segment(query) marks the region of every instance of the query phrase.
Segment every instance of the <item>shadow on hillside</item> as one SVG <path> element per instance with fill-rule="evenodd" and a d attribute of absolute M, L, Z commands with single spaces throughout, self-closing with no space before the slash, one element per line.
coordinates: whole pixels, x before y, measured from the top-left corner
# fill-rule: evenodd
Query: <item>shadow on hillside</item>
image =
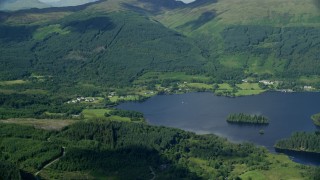
<path fill-rule="evenodd" d="M 107 17 L 96 17 L 92 18 L 83 20 L 79 20 L 68 22 L 64 24 L 64 27 L 69 27 L 73 30 L 78 32 L 83 33 L 89 30 L 94 30 L 107 31 L 111 30 L 115 28 L 115 24 Z"/>
<path fill-rule="evenodd" d="M 154 175 L 153 175 L 152 171 L 154 172 L 157 179 L 179 179 L 183 178 L 192 179 L 199 179 L 195 174 L 191 173 L 186 169 L 178 167 L 163 157 L 159 155 L 157 151 L 143 147 L 133 146 L 128 147 L 115 150 L 93 150 L 77 148 L 69 149 L 65 157 L 61 158 L 59 162 L 50 167 L 57 170 L 68 171 L 93 171 L 98 172 L 104 176 L 117 176 L 118 179 L 152 179 Z"/>
<path fill-rule="evenodd" d="M 0 24 L 0 40 L 6 42 L 12 42 L 10 41 L 19 42 L 24 41 L 29 39 L 33 37 L 32 36 L 34 32 L 37 28 L 37 26 L 6 26 L 8 25 L 1 26 Z"/>
<path fill-rule="evenodd" d="M 188 22 L 178 27 L 179 28 L 191 27 L 193 30 L 197 29 L 214 19 L 217 15 L 215 11 L 209 11 L 202 13 L 198 18 L 198 19 L 191 21 Z"/>

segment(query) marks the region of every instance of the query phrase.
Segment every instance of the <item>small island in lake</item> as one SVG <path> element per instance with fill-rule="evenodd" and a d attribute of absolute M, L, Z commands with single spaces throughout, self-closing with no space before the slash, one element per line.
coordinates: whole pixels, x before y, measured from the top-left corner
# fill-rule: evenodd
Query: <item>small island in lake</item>
<path fill-rule="evenodd" d="M 248 124 L 269 124 L 269 122 L 267 118 L 261 115 L 252 115 L 241 113 L 236 113 L 228 115 L 227 120 L 228 123 Z"/>
<path fill-rule="evenodd" d="M 312 115 L 311 118 L 313 121 L 313 122 L 316 126 L 320 126 L 320 113 L 319 113 Z"/>

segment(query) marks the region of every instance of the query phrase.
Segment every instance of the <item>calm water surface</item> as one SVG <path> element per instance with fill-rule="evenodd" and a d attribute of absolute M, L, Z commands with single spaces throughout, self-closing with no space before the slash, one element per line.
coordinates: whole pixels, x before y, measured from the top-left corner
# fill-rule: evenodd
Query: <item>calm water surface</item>
<path fill-rule="evenodd" d="M 290 136 L 295 131 L 314 131 L 318 128 L 314 126 L 310 117 L 313 114 L 320 112 L 320 93 L 287 93 L 269 92 L 261 95 L 232 98 L 215 96 L 213 93 L 191 93 L 179 95 L 161 95 L 153 97 L 142 103 L 134 102 L 125 103 L 118 106 L 118 108 L 143 112 L 147 120 L 150 124 L 168 126 L 195 132 L 200 134 L 213 133 L 226 138 L 234 142 L 240 142 L 247 141 L 264 146 L 274 153 L 273 146 L 277 140 Z M 231 113 L 243 113 L 264 115 L 269 118 L 270 125 L 266 126 L 258 126 L 227 124 L 226 117 Z M 295 161 L 308 164 L 315 164 L 320 165 L 320 158 L 311 157 L 295 154 L 290 154 Z M 264 129 L 265 135 L 260 135 L 258 131 Z"/>

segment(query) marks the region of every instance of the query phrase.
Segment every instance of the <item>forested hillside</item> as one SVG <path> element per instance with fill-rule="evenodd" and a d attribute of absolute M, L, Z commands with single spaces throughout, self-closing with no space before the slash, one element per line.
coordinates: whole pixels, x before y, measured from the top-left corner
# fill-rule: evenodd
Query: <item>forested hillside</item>
<path fill-rule="evenodd" d="M 297 83 L 319 85 L 319 83 L 316 79 L 319 74 L 318 67 L 320 58 L 318 53 L 319 49 L 319 40 L 318 36 L 319 32 L 320 19 L 319 2 L 315 0 L 297 1 L 299 0 L 271 0 L 267 1 L 245 0 L 238 1 L 234 0 L 222 0 L 218 1 L 201 1 L 202 4 L 195 6 L 190 5 L 184 8 L 178 8 L 163 14 L 156 15 L 155 18 L 167 26 L 195 39 L 198 44 L 203 50 L 209 62 L 206 67 L 215 77 L 219 77 L 219 72 L 223 71 L 226 74 L 235 74 L 228 79 L 239 80 L 235 77 L 246 78 L 276 79 L 286 81 L 289 85 L 288 87 L 293 88 L 292 83 Z M 229 78 L 221 76 L 225 80 Z"/>
<path fill-rule="evenodd" d="M 117 104 L 124 101 L 139 101 L 157 94 L 182 93 L 194 91 L 212 91 L 219 95 L 234 96 L 258 94 L 268 90 L 313 91 L 320 89 L 320 52 L 320 3 L 316 0 L 270 0 L 266 1 L 250 0 L 198 0 L 189 4 L 173 0 L 104 0 L 74 7 L 48 8 L 35 0 L 23 1 L 23 5 L 35 5 L 41 9 L 28 9 L 10 12 L 0 11 L 0 119 L 6 119 L 0 122 L 0 179 L 30 179 L 37 175 L 44 179 L 78 179 L 82 178 L 135 179 L 251 179 L 257 177 L 263 179 L 318 179 L 319 169 L 294 163 L 286 156 L 270 154 L 263 148 L 246 143 L 242 144 L 233 144 L 224 139 L 214 135 L 200 135 L 171 128 L 147 126 L 141 113 L 129 111 L 120 111 L 112 108 Z M 318 134 L 297 133 L 290 138 L 279 142 L 276 147 L 287 149 L 318 152 Z M 66 127 L 60 131 L 47 131 L 28 126 L 5 124 L 11 122 L 38 126 L 56 130 Z M 55 162 L 43 170 L 44 165 Z M 59 120 L 62 125 L 57 128 Z"/>
<path fill-rule="evenodd" d="M 180 130 L 132 123 L 123 123 L 104 121 L 96 122 L 80 122 L 66 128 L 59 132 L 34 129 L 33 127 L 5 124 L 1 123 L 0 129 L 1 169 L 0 173 L 2 177 L 19 178 L 18 168 L 21 172 L 20 177 L 24 178 L 33 176 L 40 169 L 39 177 L 46 179 L 57 179 L 66 178 L 77 179 L 85 177 L 90 178 L 104 177 L 115 179 L 151 179 L 155 176 L 159 179 L 213 179 L 238 178 L 256 173 L 265 175 L 270 174 L 274 177 L 279 177 L 313 178 L 315 168 L 298 166 L 287 160 L 276 161 L 281 156 L 270 156 L 265 149 L 256 147 L 251 144 L 233 144 L 214 135 L 198 135 Z M 44 170 L 42 167 L 58 157 L 62 158 Z M 286 174 L 287 171 L 282 171 L 284 164 L 286 169 L 297 173 Z"/>
<path fill-rule="evenodd" d="M 1 42 L 1 79 L 15 79 L 24 77 L 33 73 L 45 76 L 51 76 L 61 81 L 91 83 L 96 84 L 101 83 L 108 86 L 127 85 L 138 76 L 146 71 L 201 71 L 204 60 L 199 54 L 200 50 L 195 46 L 185 37 L 178 33 L 167 29 L 160 24 L 138 14 L 128 13 L 96 14 L 87 16 L 77 13 L 48 26 L 19 26 L 5 25 L 1 26 L 0 36 Z"/>
<path fill-rule="evenodd" d="M 50 77 L 68 84 L 75 83 L 89 83 L 98 86 L 102 84 L 110 87 L 129 86 L 142 75 L 148 72 L 183 72 L 211 77 L 212 82 L 227 82 L 233 84 L 247 78 L 257 82 L 262 79 L 271 79 L 284 81 L 285 85 L 292 88 L 298 85 L 311 85 L 318 87 L 320 83 L 317 79 L 319 72 L 319 37 L 319 14 L 317 1 L 308 0 L 305 4 L 296 1 L 292 2 L 287 0 L 263 2 L 259 8 L 253 0 L 244 0 L 241 4 L 226 0 L 216 1 L 198 1 L 188 4 L 171 0 L 151 1 L 121 0 L 122 1 L 108 0 L 77 7 L 63 8 L 51 8 L 39 10 L 28 10 L 1 14 L 0 32 L 1 72 L 1 79 L 6 80 L 26 78 L 34 74 Z M 250 10 L 241 12 L 236 11 L 245 7 Z M 284 3 L 288 4 L 286 9 Z M 261 13 L 257 14 L 260 9 Z"/>

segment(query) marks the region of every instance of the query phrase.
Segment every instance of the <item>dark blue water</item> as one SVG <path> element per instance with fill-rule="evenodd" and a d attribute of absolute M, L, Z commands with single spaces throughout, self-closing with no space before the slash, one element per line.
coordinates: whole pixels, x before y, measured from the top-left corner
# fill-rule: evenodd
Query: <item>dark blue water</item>
<path fill-rule="evenodd" d="M 266 146 L 271 152 L 275 152 L 273 146 L 278 139 L 289 137 L 294 131 L 314 131 L 318 128 L 312 122 L 309 116 L 320 112 L 320 93 L 285 93 L 271 92 L 260 95 L 232 98 L 216 96 L 211 93 L 191 93 L 179 95 L 161 95 L 153 97 L 142 103 L 134 102 L 125 103 L 118 106 L 118 108 L 143 112 L 148 122 L 153 125 L 160 125 L 182 129 L 195 132 L 200 134 L 213 133 L 226 138 L 234 142 L 252 142 L 258 145 Z M 237 113 L 260 114 L 268 117 L 270 125 L 266 126 L 250 126 L 230 124 L 226 123 L 226 117 L 231 113 Z M 320 165 L 320 159 L 315 158 L 308 156 L 290 154 L 296 162 L 308 164 L 315 164 Z M 259 132 L 262 128 L 266 134 L 260 135 Z"/>

